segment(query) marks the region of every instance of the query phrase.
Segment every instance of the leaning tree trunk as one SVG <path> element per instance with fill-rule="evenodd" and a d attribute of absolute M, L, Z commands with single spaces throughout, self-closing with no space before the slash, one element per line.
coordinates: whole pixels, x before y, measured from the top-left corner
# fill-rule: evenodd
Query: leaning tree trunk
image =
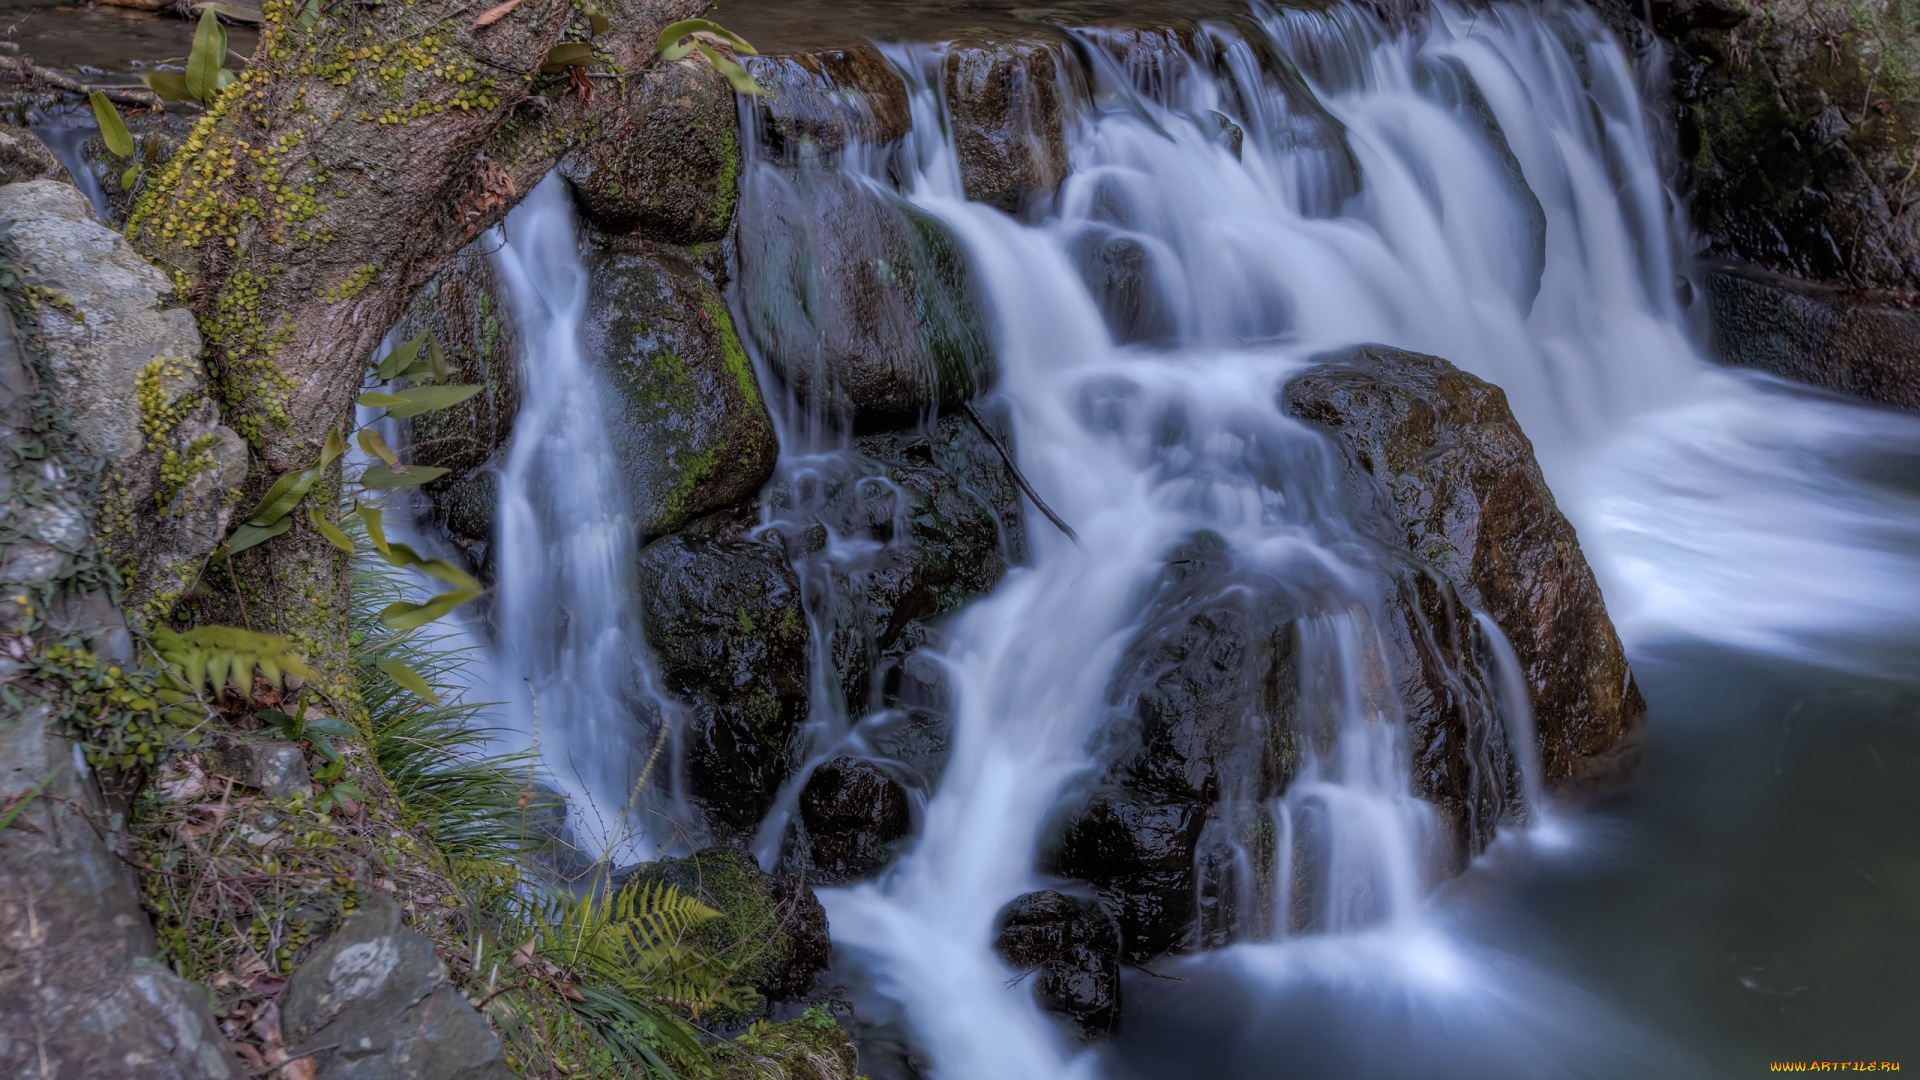
<path fill-rule="evenodd" d="M 538 70 L 556 39 L 587 35 L 587 16 L 564 0 L 531 0 L 495 7 L 492 0 L 415 0 L 370 4 L 333 0 L 311 27 L 296 15 L 299 2 L 268 0 L 260 44 L 247 71 L 218 100 L 135 206 L 127 230 L 136 245 L 174 274 L 177 296 L 191 306 L 206 337 L 208 365 L 229 424 L 247 438 L 254 460 L 240 515 L 280 473 L 312 466 L 330 432 L 350 427 L 351 407 L 373 352 L 412 294 L 544 175 L 577 135 L 616 115 L 647 74 L 654 38 L 667 22 L 697 13 L 704 0 L 600 0 L 614 28 L 592 39 L 601 61 L 596 94 Z M 209 571 L 191 599 L 194 617 L 291 634 L 334 680 L 344 672 L 347 559 L 314 530 L 302 505 L 290 531 Z M 339 482 L 337 470 L 309 495 L 310 505 L 330 507 Z"/>

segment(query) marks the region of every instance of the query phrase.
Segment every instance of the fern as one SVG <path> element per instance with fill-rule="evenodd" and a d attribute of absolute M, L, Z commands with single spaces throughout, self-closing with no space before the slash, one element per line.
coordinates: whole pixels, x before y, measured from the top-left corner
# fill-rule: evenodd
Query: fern
<path fill-rule="evenodd" d="M 178 632 L 160 626 L 150 635 L 153 646 L 182 690 L 196 694 L 204 684 L 216 698 L 230 690 L 242 699 L 251 701 L 252 682 L 256 671 L 272 686 L 294 686 L 314 673 L 291 641 L 279 635 L 257 633 L 229 626 L 209 625 Z"/>

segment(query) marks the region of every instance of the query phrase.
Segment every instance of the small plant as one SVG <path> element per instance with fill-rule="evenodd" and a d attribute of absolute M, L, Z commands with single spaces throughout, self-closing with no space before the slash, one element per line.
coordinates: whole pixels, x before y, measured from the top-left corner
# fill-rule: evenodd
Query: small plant
<path fill-rule="evenodd" d="M 250 702 L 255 672 L 272 686 L 295 686 L 313 673 L 290 640 L 278 635 L 264 634 L 227 626 L 208 625 L 179 632 L 163 627 L 154 629 L 151 640 L 156 651 L 170 669 L 170 680 L 180 690 L 193 695 L 205 686 L 216 699 L 230 692 Z"/>
<path fill-rule="evenodd" d="M 709 20 L 694 18 L 673 23 L 662 31 L 657 42 L 657 50 L 661 60 L 670 62 L 697 53 L 724 76 L 738 93 L 760 97 L 766 93 L 739 62 L 738 55 L 757 55 L 755 49 L 742 38 Z"/>
<path fill-rule="evenodd" d="M 217 16 L 226 8 L 217 4 L 202 4 L 185 72 L 148 72 L 141 75 L 142 81 L 153 91 L 165 100 L 211 105 L 220 93 L 238 79 L 225 65 L 228 49 L 227 31 Z"/>

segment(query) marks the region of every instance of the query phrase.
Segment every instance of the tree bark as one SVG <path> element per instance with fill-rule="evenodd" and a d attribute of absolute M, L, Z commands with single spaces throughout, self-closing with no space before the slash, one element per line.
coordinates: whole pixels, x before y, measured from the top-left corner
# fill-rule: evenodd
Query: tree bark
<path fill-rule="evenodd" d="M 228 424 L 245 436 L 255 457 L 244 508 L 281 474 L 313 465 L 330 430 L 345 430 L 372 354 L 410 297 L 547 173 L 574 140 L 619 112 L 646 74 L 661 27 L 699 12 L 704 0 L 600 0 L 614 28 L 592 40 L 603 56 L 591 99 L 565 76 L 542 76 L 539 66 L 557 39 L 587 37 L 587 17 L 566 0 L 522 0 L 503 13 L 488 0 L 332 0 L 311 28 L 298 18 L 299 3 L 269 0 L 258 50 L 240 81 L 223 93 L 136 205 L 127 230 L 137 247 L 175 274 L 177 294 L 195 312 L 207 340 L 207 360 Z M 180 613 L 289 634 L 336 680 L 344 675 L 347 560 L 309 525 L 308 507 L 330 508 L 340 489 L 337 471 L 294 512 L 292 530 L 209 570 Z"/>

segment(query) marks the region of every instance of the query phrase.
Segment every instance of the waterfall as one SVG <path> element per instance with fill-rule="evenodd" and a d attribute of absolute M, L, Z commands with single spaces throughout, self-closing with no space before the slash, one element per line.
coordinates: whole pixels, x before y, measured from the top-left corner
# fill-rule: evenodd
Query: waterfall
<path fill-rule="evenodd" d="M 537 186 L 498 230 L 493 263 L 525 351 L 520 366 L 521 404 L 498 489 L 498 577 L 491 687 L 504 701 L 510 745 L 538 751 L 547 777 L 566 798 L 572 841 L 589 860 L 609 855 L 615 866 L 651 858 L 664 831 L 657 823 L 664 792 L 647 781 L 662 759 L 659 745 L 670 733 L 673 706 L 655 688 L 630 586 L 637 537 L 621 480 L 609 455 L 602 389 L 583 352 L 580 334 L 588 287 L 568 186 L 556 173 Z"/>
<path fill-rule="evenodd" d="M 1643 641 L 1663 631 L 1819 651 L 1807 619 L 1890 618 L 1917 598 L 1895 555 L 1870 555 L 1837 599 L 1814 599 L 1838 553 L 1907 512 L 1906 495 L 1857 491 L 1849 507 L 1779 483 L 1787 456 L 1841 455 L 1891 420 L 1711 369 L 1697 354 L 1678 295 L 1684 236 L 1631 62 L 1593 14 L 1575 5 L 1436 5 L 1393 25 L 1357 7 L 1257 12 L 1257 28 L 1203 23 L 1199 45 L 1091 30 L 1077 34 L 1091 88 L 1067 123 L 1072 175 L 1050 205 L 1019 218 L 959 197 L 935 49 L 891 49 L 912 93 L 913 127 L 892 167 L 907 161 L 905 195 L 960 236 L 994 319 L 1000 397 L 1012 407 L 1020 467 L 1080 536 L 1035 531 L 1031 559 L 952 623 L 939 654 L 954 696 L 954 754 L 909 853 L 878 881 L 823 893 L 835 937 L 883 996 L 898 1003 L 939 1078 L 1093 1076 L 1100 1062 L 1064 1042 L 993 952 L 995 912 L 1020 893 L 1050 885 L 1035 867 L 1052 819 L 1097 764 L 1090 749 L 1107 718 L 1107 694 L 1171 549 L 1201 531 L 1224 538 L 1236 563 L 1277 581 L 1311 613 L 1298 623 L 1304 730 L 1318 731 L 1283 799 L 1260 810 L 1281 838 L 1267 928 L 1229 951 L 1260 977 L 1452 988 L 1484 977 L 1430 915 L 1432 809 L 1411 793 L 1399 705 L 1383 687 L 1381 573 L 1341 508 L 1323 438 L 1278 412 L 1276 390 L 1319 352 L 1370 340 L 1436 354 L 1503 387 L 1596 564 L 1623 630 Z M 1085 273 L 1084 253 L 1121 242 L 1144 254 L 1137 307 L 1152 323 L 1117 324 Z M 1542 1016 L 1546 999 L 1578 996 L 1516 979 L 1485 994 L 1474 1024 Z M 1530 741 L 1524 686 L 1502 641 L 1490 673 L 1510 731 Z M 1734 556 L 1703 572 L 1706 597 L 1684 600 L 1681 580 L 1723 542 Z M 1698 494 L 1725 480 L 1754 498 L 1721 503 Z M 1674 569 L 1648 568 L 1650 546 L 1681 552 Z M 1789 427 L 1761 438 L 1762 407 Z M 1790 554 L 1828 558 L 1815 566 L 1779 566 Z M 873 156 L 846 155 L 841 168 L 858 173 Z M 1224 119 L 1244 133 L 1238 147 L 1222 137 Z M 1537 768 L 1525 769 L 1524 790 L 1538 798 Z M 1525 1039 L 1553 1045 L 1539 1022 Z"/>

